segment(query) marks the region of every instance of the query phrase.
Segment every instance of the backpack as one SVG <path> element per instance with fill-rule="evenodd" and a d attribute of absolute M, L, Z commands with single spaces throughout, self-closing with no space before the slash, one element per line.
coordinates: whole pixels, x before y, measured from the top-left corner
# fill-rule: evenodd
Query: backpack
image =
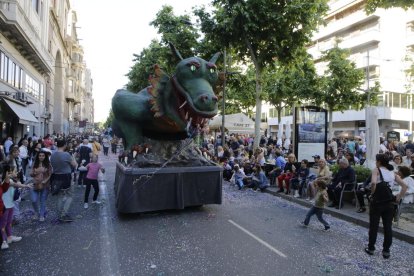
<path fill-rule="evenodd" d="M 392 202 L 396 199 L 392 192 L 391 188 L 390 188 L 388 183 L 384 181 L 381 170 L 379 168 L 380 178 L 381 182 L 377 183 L 376 186 L 375 191 L 372 196 L 372 203 L 376 204 L 380 204 Z"/>

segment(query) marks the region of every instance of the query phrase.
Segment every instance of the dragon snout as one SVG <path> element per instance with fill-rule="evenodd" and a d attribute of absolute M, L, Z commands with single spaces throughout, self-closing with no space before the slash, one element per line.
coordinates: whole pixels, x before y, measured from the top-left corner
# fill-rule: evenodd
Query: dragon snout
<path fill-rule="evenodd" d="M 215 103 L 219 100 L 218 99 L 215 95 L 212 96 L 208 94 L 204 94 L 199 96 L 199 101 L 203 103 L 208 103 L 209 99 L 210 100 Z"/>
<path fill-rule="evenodd" d="M 218 99 L 214 94 L 210 93 L 204 93 L 200 95 L 199 95 L 194 103 L 197 108 L 198 109 L 204 111 L 211 111 L 215 109 L 218 101 Z"/>

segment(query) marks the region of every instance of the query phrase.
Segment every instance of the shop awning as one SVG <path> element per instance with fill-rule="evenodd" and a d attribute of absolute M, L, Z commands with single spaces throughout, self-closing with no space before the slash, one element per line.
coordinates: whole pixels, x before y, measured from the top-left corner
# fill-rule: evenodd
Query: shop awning
<path fill-rule="evenodd" d="M 18 118 L 19 118 L 19 123 L 21 124 L 28 125 L 32 125 L 39 122 L 26 106 L 20 105 L 9 100 L 3 98 L 4 101 Z"/>

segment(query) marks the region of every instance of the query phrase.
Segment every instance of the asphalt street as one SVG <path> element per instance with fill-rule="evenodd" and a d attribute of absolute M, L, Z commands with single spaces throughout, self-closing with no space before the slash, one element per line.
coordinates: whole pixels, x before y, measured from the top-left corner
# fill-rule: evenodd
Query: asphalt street
<path fill-rule="evenodd" d="M 247 190 L 241 191 L 225 182 L 223 186 L 223 204 L 173 211 L 152 212 L 147 214 L 119 215 L 115 209 L 113 187 L 115 168 L 115 156 L 109 157 L 99 156 L 106 170 L 107 181 L 100 184 L 102 204 L 83 209 L 83 188 L 76 188 L 71 212 L 76 221 L 69 223 L 59 223 L 54 212 L 56 199 L 51 195 L 48 200 L 48 214 L 45 222 L 33 221 L 29 199 L 22 202 L 23 216 L 20 223 L 14 227 L 14 233 L 23 237 L 22 241 L 11 245 L 9 249 L 0 252 L 1 275 L 194 275 L 414 275 L 414 249 L 412 245 L 395 239 L 391 251 L 391 259 L 385 261 L 381 255 L 382 235 L 379 235 L 378 250 L 374 256 L 368 256 L 363 250 L 368 238 L 367 229 L 327 216 L 332 227 L 329 232 L 324 232 L 321 224 L 313 217 L 309 228 L 302 228 L 298 222 L 304 219 L 307 209 L 269 194 Z"/>

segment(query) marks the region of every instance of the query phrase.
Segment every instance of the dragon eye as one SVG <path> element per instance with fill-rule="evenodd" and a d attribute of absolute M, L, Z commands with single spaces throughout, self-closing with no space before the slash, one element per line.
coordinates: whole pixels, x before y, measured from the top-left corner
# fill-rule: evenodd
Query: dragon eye
<path fill-rule="evenodd" d="M 210 73 L 215 73 L 215 69 L 214 68 L 210 68 Z"/>
<path fill-rule="evenodd" d="M 191 65 L 190 68 L 190 69 L 193 73 L 196 69 L 196 66 L 195 65 Z"/>

